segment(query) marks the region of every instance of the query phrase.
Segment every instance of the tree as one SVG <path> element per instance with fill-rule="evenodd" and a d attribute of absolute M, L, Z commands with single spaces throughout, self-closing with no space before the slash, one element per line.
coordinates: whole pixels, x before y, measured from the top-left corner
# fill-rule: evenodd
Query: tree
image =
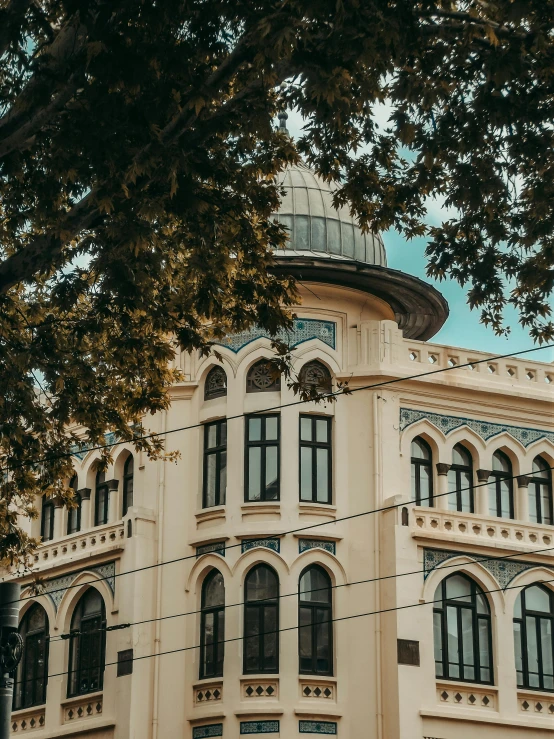
<path fill-rule="evenodd" d="M 469 300 L 498 331 L 502 330 L 502 310 L 508 300 L 515 304 L 534 338 L 545 341 L 554 335 L 549 300 L 553 287 L 554 157 L 552 144 L 554 47 L 552 33 L 554 0 L 419 0 L 133 0 L 0 0 L 0 462 L 4 472 L 0 502 L 0 555 L 23 553 L 33 545 L 17 527 L 17 513 L 33 515 L 35 494 L 57 495 L 71 505 L 69 453 L 79 427 L 81 443 L 99 445 L 108 430 L 127 440 L 141 435 L 143 417 L 167 406 L 167 387 L 180 377 L 171 364 L 176 349 L 209 351 L 215 338 L 258 322 L 272 333 L 288 323 L 295 285 L 271 274 L 272 252 L 283 245 L 287 233 L 270 218 L 280 202 L 275 173 L 301 156 L 323 176 L 341 183 L 336 203 L 348 200 L 364 228 L 396 228 L 409 237 L 424 234 L 425 199 L 439 194 L 459 215 L 429 232 L 429 274 L 470 284 Z M 309 121 L 302 138 L 294 143 L 272 125 L 277 111 L 295 106 Z M 375 106 L 386 99 L 393 106 L 390 126 L 380 130 L 373 117 Z M 152 455 L 163 454 L 163 442 L 155 438 L 136 441 Z M 511 293 L 504 287 L 507 277 L 515 282 Z"/>

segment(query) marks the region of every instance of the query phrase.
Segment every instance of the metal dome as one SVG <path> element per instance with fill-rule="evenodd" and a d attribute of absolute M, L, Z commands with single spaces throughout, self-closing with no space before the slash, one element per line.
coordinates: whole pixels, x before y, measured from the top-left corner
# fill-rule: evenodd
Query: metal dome
<path fill-rule="evenodd" d="M 338 259 L 356 260 L 368 264 L 386 266 L 386 254 L 382 238 L 379 234 L 363 233 L 347 207 L 343 205 L 338 211 L 333 204 L 333 192 L 339 187 L 334 183 L 327 183 L 304 164 L 300 163 L 286 168 L 279 176 L 279 182 L 286 191 L 279 210 L 275 215 L 276 219 L 289 229 L 289 239 L 285 248 L 287 254 L 294 252 L 301 256 L 306 256 L 312 253 Z"/>

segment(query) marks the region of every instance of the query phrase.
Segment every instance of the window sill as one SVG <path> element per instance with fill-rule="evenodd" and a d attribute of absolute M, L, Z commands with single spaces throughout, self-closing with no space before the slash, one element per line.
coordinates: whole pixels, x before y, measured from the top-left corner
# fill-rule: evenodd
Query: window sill
<path fill-rule="evenodd" d="M 203 509 L 195 513 L 195 517 L 198 525 L 209 522 L 214 521 L 220 521 L 224 522 L 226 519 L 226 510 L 225 506 L 214 506 L 209 508 Z"/>
<path fill-rule="evenodd" d="M 256 520 L 260 517 L 262 517 L 266 520 L 278 520 L 281 518 L 280 505 L 280 501 L 259 501 L 254 502 L 244 503 L 241 507 L 242 519 Z"/>
<path fill-rule="evenodd" d="M 103 690 L 102 690 L 81 694 L 64 699 L 61 703 L 62 707 L 67 708 L 79 703 L 84 702 L 91 702 L 103 698 Z"/>
<path fill-rule="evenodd" d="M 298 506 L 300 516 L 317 516 L 326 517 L 332 519 L 336 519 L 337 507 L 329 504 L 319 503 L 300 502 Z"/>

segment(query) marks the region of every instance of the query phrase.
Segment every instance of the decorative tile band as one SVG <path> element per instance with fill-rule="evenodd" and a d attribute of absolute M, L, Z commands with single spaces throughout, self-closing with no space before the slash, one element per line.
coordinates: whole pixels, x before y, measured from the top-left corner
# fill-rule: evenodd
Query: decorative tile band
<path fill-rule="evenodd" d="M 240 723 L 240 735 L 251 734 L 258 734 L 279 733 L 280 728 L 280 724 L 279 720 L 270 720 L 266 721 L 249 721 Z"/>
<path fill-rule="evenodd" d="M 400 408 L 400 430 L 403 430 L 414 423 L 422 419 L 428 420 L 446 435 L 465 425 L 476 433 L 485 441 L 504 432 L 508 433 L 525 447 L 538 440 L 544 438 L 554 442 L 554 432 L 548 431 L 494 423 L 462 417 L 455 417 L 406 408 Z"/>
<path fill-rule="evenodd" d="M 192 735 L 193 739 L 208 739 L 212 737 L 219 737 L 223 736 L 223 726 L 222 722 L 217 724 L 213 724 L 196 727 L 194 727 Z"/>
<path fill-rule="evenodd" d="M 241 552 L 244 553 L 254 548 L 259 547 L 264 547 L 272 550 L 278 553 L 280 552 L 280 540 L 277 538 L 262 538 L 258 539 L 246 539 L 242 541 L 241 546 Z"/>
<path fill-rule="evenodd" d="M 336 556 L 336 543 L 332 541 L 309 539 L 299 539 L 299 553 L 316 548 L 321 548 L 330 553 Z"/>
<path fill-rule="evenodd" d="M 299 733 L 309 733 L 323 735 L 337 735 L 337 722 L 319 721 L 311 721 L 299 720 Z"/>
<path fill-rule="evenodd" d="M 483 567 L 489 571 L 503 589 L 520 573 L 538 567 L 551 566 L 540 563 L 535 563 L 523 562 L 512 560 L 494 560 L 485 558 L 471 557 L 475 562 L 480 563 Z M 459 556 L 472 556 L 465 552 L 429 549 L 424 549 L 424 579 L 426 579 L 435 568 L 447 560 Z"/>
<path fill-rule="evenodd" d="M 275 337 L 285 342 L 293 347 L 312 339 L 318 339 L 331 348 L 336 349 L 336 326 L 335 322 L 316 319 L 301 318 L 294 320 L 291 332 L 281 331 Z M 263 328 L 254 327 L 246 331 L 240 332 L 224 338 L 219 344 L 237 353 L 245 346 L 259 338 L 271 338 Z"/>
<path fill-rule="evenodd" d="M 215 553 L 225 557 L 225 552 L 226 546 L 225 542 L 215 542 L 196 547 L 196 556 L 199 557 L 205 554 L 211 553 Z"/>
<path fill-rule="evenodd" d="M 60 577 L 48 580 L 42 583 L 40 589 L 39 594 L 46 594 L 49 596 L 57 610 L 67 589 L 81 572 L 86 571 L 92 571 L 99 574 L 102 578 L 109 586 L 113 594 L 115 594 L 115 562 L 110 562 L 104 564 L 76 571 Z"/>
<path fill-rule="evenodd" d="M 86 444 L 85 446 L 74 444 L 70 450 L 73 456 L 77 457 L 78 459 L 82 461 L 88 453 Z M 118 440 L 117 434 L 114 432 L 110 432 L 104 435 L 104 443 L 108 445 L 113 444 Z"/>

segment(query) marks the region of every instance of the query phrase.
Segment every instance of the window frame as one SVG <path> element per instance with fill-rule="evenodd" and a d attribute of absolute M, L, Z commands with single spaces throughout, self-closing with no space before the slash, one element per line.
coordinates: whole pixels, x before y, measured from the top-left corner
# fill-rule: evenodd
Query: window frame
<path fill-rule="evenodd" d="M 334 676 L 334 669 L 333 596 L 332 582 L 328 572 L 321 565 L 315 564 L 311 564 L 304 568 L 299 576 L 298 585 L 298 664 L 299 674 L 308 675 Z M 310 569 L 316 569 L 322 572 L 328 583 L 330 599 L 329 601 L 302 601 L 301 597 L 300 584 L 303 577 Z M 319 610 L 328 612 L 329 617 L 327 620 L 327 631 L 329 650 L 329 663 L 330 667 L 328 671 L 317 670 L 317 653 L 318 649 L 317 628 L 318 624 L 326 622 L 319 622 L 314 617 L 314 613 Z M 310 633 L 312 669 L 306 670 L 301 667 L 300 644 L 302 628 L 309 628 L 306 626 L 301 626 L 301 610 L 303 609 L 310 612 Z"/>
<path fill-rule="evenodd" d="M 82 500 L 80 495 L 77 490 L 77 486 L 78 482 L 77 475 L 74 475 L 71 480 L 69 486 L 74 492 L 74 496 L 77 503 L 77 508 L 71 509 L 68 508 L 67 517 L 66 534 L 69 536 L 81 531 Z M 72 516 L 76 516 L 76 528 L 71 527 L 73 519 Z"/>
<path fill-rule="evenodd" d="M 201 600 L 200 637 L 200 654 L 199 679 L 208 679 L 222 677 L 224 673 L 225 639 L 225 585 L 222 573 L 214 567 L 207 575 L 202 583 Z M 207 614 L 213 614 L 214 629 L 213 650 L 217 655 L 213 661 L 215 668 L 211 673 L 205 670 L 206 643 L 205 636 L 206 630 L 206 626 L 205 622 Z M 211 580 L 219 575 L 223 579 L 224 595 L 222 605 L 212 606 L 206 607 L 205 602 L 207 588 Z M 220 633 L 220 622 L 219 615 L 223 613 L 223 621 L 221 630 L 223 630 L 222 639 Z M 221 649 L 221 655 L 218 654 Z"/>
<path fill-rule="evenodd" d="M 281 489 L 281 423 L 280 414 L 276 413 L 257 413 L 245 415 L 245 443 L 244 466 L 244 502 L 248 503 L 279 502 Z M 249 460 L 250 455 L 249 450 L 256 447 L 261 447 L 260 460 L 260 489 L 261 493 L 259 499 L 249 499 L 249 493 L 250 476 L 251 474 Z M 266 472 L 267 449 L 274 446 L 277 450 L 277 464 L 276 497 L 267 497 L 267 486 L 265 482 Z M 253 419 L 261 419 L 261 440 L 249 440 L 250 421 Z M 267 419 L 274 418 L 277 420 L 277 438 L 266 440 L 266 433 Z"/>
<path fill-rule="evenodd" d="M 26 628 L 23 638 L 23 648 L 21 660 L 15 671 L 12 704 L 12 711 L 27 709 L 36 706 L 45 705 L 47 697 L 49 649 L 49 621 L 47 612 L 41 604 L 35 602 L 24 614 L 19 624 L 18 630 L 20 634 L 31 618 L 34 611 L 40 609 L 44 616 L 44 626 L 40 629 L 30 630 Z M 43 657 L 44 663 L 41 675 L 37 669 L 37 650 L 35 646 L 32 653 L 32 668 L 33 676 L 31 680 L 24 678 L 18 680 L 18 675 L 26 676 L 29 662 L 29 640 L 32 639 L 32 644 L 40 645 L 41 636 L 43 641 Z M 37 684 L 41 679 L 43 683 L 41 693 L 37 696 Z M 23 682 L 23 687 L 20 701 L 18 687 Z M 27 695 L 30 691 L 31 695 L 30 700 L 26 700 Z M 26 684 L 31 682 L 30 687 Z"/>
<path fill-rule="evenodd" d="M 534 582 L 521 589 L 521 617 L 513 616 L 513 624 L 519 623 L 521 644 L 523 683 L 519 683 L 516 664 L 516 681 L 518 689 L 530 690 L 554 693 L 554 687 L 545 689 L 544 684 L 542 637 L 540 626 L 542 620 L 549 621 L 552 635 L 551 644 L 552 653 L 551 657 L 554 665 L 554 593 L 539 582 Z M 535 635 L 537 647 L 537 653 L 539 686 L 531 686 L 529 678 L 529 667 L 528 658 L 529 654 L 527 632 L 527 619 L 534 619 Z M 550 606 L 549 613 L 534 611 L 526 607 L 526 591 L 534 587 L 538 587 L 548 594 Z M 515 640 L 515 627 L 513 629 Z"/>
<path fill-rule="evenodd" d="M 493 460 L 496 455 L 506 461 L 509 467 L 509 472 L 506 473 L 500 470 L 491 469 L 488 483 L 489 501 L 489 515 L 494 515 L 500 518 L 507 518 L 502 515 L 502 508 L 501 504 L 502 494 L 502 481 L 508 481 L 510 504 L 510 511 L 509 520 L 515 519 L 514 504 L 513 467 L 510 458 L 502 450 L 496 450 L 493 454 Z M 496 514 L 491 514 L 490 507 L 490 487 L 494 485 L 494 493 L 496 505 Z M 494 460 L 492 465 L 494 468 Z"/>
<path fill-rule="evenodd" d="M 489 685 L 494 684 L 494 661 L 493 648 L 491 604 L 484 591 L 473 579 L 462 572 L 457 571 L 444 578 L 436 588 L 441 588 L 441 599 L 438 606 L 438 601 L 434 597 L 433 617 L 438 613 L 440 617 L 440 631 L 442 658 L 442 675 L 437 675 L 437 662 L 435 658 L 435 676 L 437 680 L 444 680 Z M 472 612 L 472 640 L 474 677 L 463 677 L 464 669 L 464 653 L 462 621 L 461 613 L 464 609 Z M 448 650 L 448 610 L 451 606 L 456 609 L 457 636 L 458 640 L 458 664 L 459 676 L 449 676 L 450 668 Z M 461 577 L 471 584 L 471 604 L 461 598 L 451 599 L 446 597 L 446 584 L 449 579 L 455 577 Z M 480 661 L 479 626 L 480 621 L 485 621 L 487 625 L 487 634 L 489 661 L 489 665 L 482 666 Z M 488 613 L 479 613 L 477 606 L 477 595 L 481 595 L 487 603 Z M 490 680 L 481 679 L 480 671 L 484 668 L 490 671 Z M 435 646 L 436 632 L 433 624 L 433 645 Z"/>
<path fill-rule="evenodd" d="M 537 524 L 554 525 L 554 504 L 552 478 L 552 471 L 544 458 L 539 455 L 532 461 L 540 460 L 541 463 L 545 465 L 546 476 L 542 478 L 533 474 L 529 476 L 529 487 L 531 487 L 534 494 L 537 514 Z M 550 508 L 550 520 L 546 521 L 543 510 L 541 490 L 542 486 L 546 487 Z"/>
<path fill-rule="evenodd" d="M 450 500 L 452 495 L 456 493 L 456 512 L 475 514 L 474 476 L 474 470 L 473 457 L 467 448 L 463 444 L 459 443 L 453 446 L 453 452 L 457 447 L 462 449 L 465 454 L 469 457 L 469 465 L 460 465 L 452 462 L 447 474 L 447 479 L 451 472 L 456 476 L 455 483 L 455 491 L 448 491 L 448 500 Z M 466 489 L 461 483 L 462 474 L 468 473 L 470 478 L 470 487 L 469 491 L 470 497 L 470 511 L 463 511 L 462 489 Z M 449 510 L 455 510 L 449 508 Z"/>
<path fill-rule="evenodd" d="M 69 698 L 97 692 L 103 689 L 105 666 L 106 636 L 106 607 L 104 599 L 100 591 L 93 587 L 89 587 L 81 596 L 75 606 L 71 620 L 69 655 L 68 664 L 67 697 Z M 82 672 L 92 672 L 94 668 L 82 666 L 83 652 L 90 657 L 92 650 L 90 644 L 94 644 L 95 637 L 99 641 L 100 649 L 98 664 L 98 685 L 91 689 L 72 688 L 74 678 L 77 687 L 81 681 Z M 78 608 L 83 608 L 84 599 L 88 596 L 91 590 L 95 590 L 100 598 L 101 602 L 101 608 L 99 612 L 80 618 L 79 631 L 73 627 Z M 78 648 L 77 667 L 73 670 L 74 653 Z M 83 629 L 83 623 L 92 625 L 88 631 Z"/>
<path fill-rule="evenodd" d="M 225 454 L 225 470 L 227 470 L 227 419 L 223 418 L 210 421 L 203 424 L 204 430 L 203 467 L 202 498 L 202 508 L 208 508 L 225 505 L 226 500 L 226 483 L 223 492 L 221 489 L 222 457 Z M 214 503 L 208 503 L 208 464 L 210 456 L 215 456 L 215 480 Z M 208 439 L 210 428 L 216 426 L 216 446 L 212 447 L 208 447 Z M 221 444 L 222 429 L 225 425 L 225 443 Z"/>
<path fill-rule="evenodd" d="M 333 492 L 333 429 L 332 416 L 314 414 L 299 414 L 299 447 L 298 460 L 299 480 L 299 502 L 302 503 L 325 505 L 333 505 L 334 496 Z M 327 486 L 328 497 L 326 501 L 317 500 L 317 449 L 326 449 L 328 453 Z M 312 448 L 311 473 L 312 480 L 311 489 L 311 499 L 302 498 L 302 448 Z M 316 422 L 319 420 L 325 420 L 327 427 L 327 442 L 320 442 L 316 441 Z M 312 441 L 307 441 L 302 439 L 302 419 L 310 419 L 312 427 Z"/>
<path fill-rule="evenodd" d="M 52 541 L 54 538 L 55 507 L 52 498 L 43 497 L 41 512 L 41 524 L 40 531 L 42 542 Z M 45 521 L 45 510 L 47 509 L 51 511 L 50 516 L 48 535 L 45 537 L 46 522 Z"/>
<path fill-rule="evenodd" d="M 279 632 L 280 616 L 280 583 L 277 571 L 267 563 L 262 562 L 257 564 L 246 573 L 244 581 L 243 633 L 243 674 L 278 674 L 280 666 L 280 636 Z M 275 597 L 257 600 L 247 600 L 247 586 L 248 580 L 257 569 L 266 568 L 271 572 L 276 581 L 277 593 Z M 265 657 L 265 637 L 264 626 L 266 609 L 275 609 L 275 668 L 268 668 L 263 665 Z M 247 657 L 248 639 L 255 639 L 257 635 L 258 641 L 258 663 L 255 670 L 247 668 Z M 246 632 L 248 622 L 247 611 L 250 607 L 257 613 L 256 620 L 258 628 L 258 633 L 249 637 Z"/>
<path fill-rule="evenodd" d="M 129 509 L 133 504 L 134 486 L 134 458 L 132 454 L 130 454 L 125 461 L 123 469 L 122 494 L 122 516 L 124 517 L 127 513 Z M 129 473 L 128 469 L 130 462 L 133 467 Z M 131 481 L 131 489 L 129 492 L 129 481 Z M 131 501 L 129 505 L 129 496 Z"/>
<path fill-rule="evenodd" d="M 105 471 L 99 471 L 96 472 L 95 481 L 95 494 L 94 517 L 94 525 L 97 526 L 106 525 L 109 521 L 109 492 L 108 483 L 105 478 Z M 104 503 L 102 512 L 103 514 L 104 520 L 100 520 L 100 497 L 99 492 L 101 491 L 105 493 Z M 104 475 L 104 479 L 100 481 L 99 480 L 100 475 Z"/>
<path fill-rule="evenodd" d="M 412 502 L 418 506 L 422 506 L 421 499 L 421 468 L 426 467 L 429 471 L 429 496 L 425 505 L 429 507 L 434 507 L 434 491 L 433 468 L 433 456 L 431 447 L 427 441 L 420 436 L 415 436 L 410 443 L 411 465 L 410 472 L 415 469 L 415 474 L 412 478 L 415 482 L 415 491 L 411 489 L 412 497 Z M 422 444 L 427 451 L 429 455 L 428 459 L 424 459 L 412 456 L 412 446 L 416 441 Z"/>

